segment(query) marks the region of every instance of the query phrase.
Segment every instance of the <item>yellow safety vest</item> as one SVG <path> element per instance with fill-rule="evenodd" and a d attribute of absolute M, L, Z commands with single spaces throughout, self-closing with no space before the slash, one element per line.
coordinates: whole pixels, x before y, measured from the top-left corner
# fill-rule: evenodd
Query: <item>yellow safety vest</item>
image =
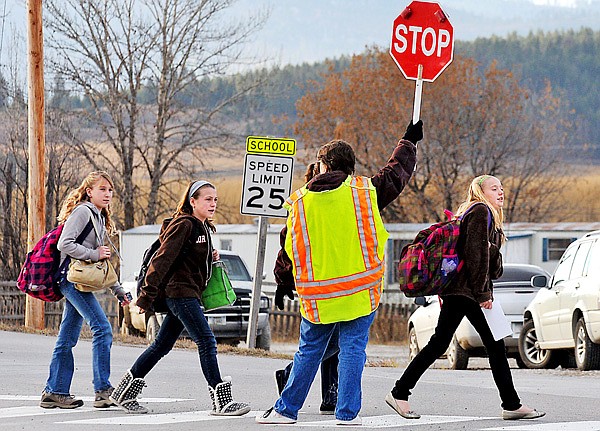
<path fill-rule="evenodd" d="M 369 177 L 349 177 L 337 189 L 321 192 L 313 192 L 304 187 L 298 190 L 287 199 L 284 205 L 288 212 L 285 250 L 292 261 L 296 288 L 300 300 L 302 316 L 314 323 L 330 323 L 353 320 L 371 313 L 377 309 L 383 289 L 384 265 L 384 248 L 389 235 L 384 226 L 377 205 L 376 191 Z"/>

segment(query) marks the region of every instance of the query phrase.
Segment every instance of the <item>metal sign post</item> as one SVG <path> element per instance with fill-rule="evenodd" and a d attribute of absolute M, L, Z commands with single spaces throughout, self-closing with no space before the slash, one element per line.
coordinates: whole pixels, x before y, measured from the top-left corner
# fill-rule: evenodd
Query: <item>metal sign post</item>
<path fill-rule="evenodd" d="M 265 253 L 266 247 L 266 238 L 268 226 L 268 217 L 259 217 L 258 232 L 256 255 L 256 264 L 253 282 L 253 291 L 250 309 L 250 315 L 249 319 L 246 343 L 248 348 L 256 348 L 256 343 L 258 320 L 258 315 L 260 307 L 260 300 L 262 289 L 262 276 L 264 268 Z"/>
<path fill-rule="evenodd" d="M 246 154 L 241 205 L 241 214 L 259 216 L 256 260 L 247 336 L 247 348 L 255 348 L 259 313 L 266 245 L 266 238 L 268 226 L 268 217 L 287 217 L 287 212 L 282 205 L 291 192 L 293 167 L 293 157 L 296 151 L 296 140 L 250 136 L 246 140 L 248 154 Z"/>

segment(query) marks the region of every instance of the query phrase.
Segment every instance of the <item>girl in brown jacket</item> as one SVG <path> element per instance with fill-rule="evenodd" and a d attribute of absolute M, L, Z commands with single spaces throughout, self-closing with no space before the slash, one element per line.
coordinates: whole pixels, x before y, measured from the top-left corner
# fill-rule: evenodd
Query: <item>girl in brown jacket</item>
<path fill-rule="evenodd" d="M 212 245 L 211 234 L 215 229 L 211 222 L 217 205 L 217 194 L 214 185 L 206 181 L 196 181 L 189 185 L 171 221 L 164 224 L 159 237 L 161 244 L 151 262 L 141 294 L 136 303 L 140 308 L 142 313 L 155 305 L 158 294 L 164 292 L 166 307 L 166 315 L 154 342 L 145 350 L 123 377 L 110 397 L 113 402 L 129 413 L 148 413 L 136 400 L 145 384 L 144 378 L 163 356 L 170 352 L 184 328 L 197 345 L 202 371 L 207 382 L 213 408 L 211 413 L 215 415 L 240 416 L 251 410 L 248 404 L 233 401 L 231 391 L 231 380 L 221 377 L 218 365 L 216 341 L 201 307 L 201 295 L 211 275 L 213 259 L 218 261 L 219 255 Z"/>
<path fill-rule="evenodd" d="M 504 195 L 502 185 L 498 179 L 489 175 L 483 175 L 476 178 L 471 182 L 465 202 L 459 206 L 456 216 L 462 215 L 471 207 L 476 204 L 464 217 L 461 223 L 457 252 L 464 264 L 455 281 L 447 287 L 441 295 L 442 303 L 439 319 L 434 334 L 428 343 L 411 362 L 392 390 L 386 397 L 386 403 L 406 419 L 417 419 L 421 416 L 410 410 L 408 398 L 419 379 L 429 366 L 446 351 L 458 326 L 465 316 L 480 335 L 489 356 L 491 370 L 502 401 L 502 418 L 507 420 L 540 418 L 545 414 L 521 403 L 514 387 L 503 340 L 495 340 L 485 318 L 482 309 L 491 309 L 493 300 L 492 280 L 502 276 L 502 257 L 499 250 L 505 239 L 502 228 Z"/>

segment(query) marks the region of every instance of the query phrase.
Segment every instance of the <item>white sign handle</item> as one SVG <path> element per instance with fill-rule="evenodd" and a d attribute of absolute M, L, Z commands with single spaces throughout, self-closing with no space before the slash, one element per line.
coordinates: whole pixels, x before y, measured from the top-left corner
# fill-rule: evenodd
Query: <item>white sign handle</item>
<path fill-rule="evenodd" d="M 423 69 L 423 65 L 419 64 L 418 67 L 418 72 L 415 89 L 413 112 L 412 122 L 415 124 L 419 121 L 420 117 L 420 113 L 422 94 L 422 89 L 423 81 L 422 77 Z"/>

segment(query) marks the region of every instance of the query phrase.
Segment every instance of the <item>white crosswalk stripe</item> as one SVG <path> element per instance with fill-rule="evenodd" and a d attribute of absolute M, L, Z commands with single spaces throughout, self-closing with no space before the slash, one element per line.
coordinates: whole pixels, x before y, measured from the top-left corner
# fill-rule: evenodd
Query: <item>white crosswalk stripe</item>
<path fill-rule="evenodd" d="M 395 413 L 391 415 L 387 415 L 366 417 L 362 417 L 362 428 L 407 428 L 412 429 L 417 425 L 425 425 L 449 423 L 472 421 L 483 420 L 496 419 L 498 418 L 482 417 L 456 416 L 428 416 L 424 415 L 418 420 L 413 420 L 405 419 Z M 330 420 L 326 421 L 297 422 L 295 426 L 301 426 L 312 427 L 316 426 L 327 427 L 335 427 L 339 429 L 335 420 Z"/>
<path fill-rule="evenodd" d="M 482 431 L 600 431 L 600 421 L 580 421 L 578 422 L 533 423 L 523 422 L 510 426 L 486 428 Z"/>
<path fill-rule="evenodd" d="M 82 407 L 70 410 L 66 409 L 43 409 L 38 406 L 40 396 L 18 395 L 0 395 L 0 401 L 25 402 L 30 405 L 0 408 L 0 420 L 11 418 L 39 416 L 53 416 L 52 420 L 57 424 L 72 424 L 96 426 L 101 425 L 164 425 L 176 423 L 202 422 L 220 420 L 237 420 L 254 421 L 255 416 L 263 411 L 253 411 L 243 416 L 236 417 L 212 416 L 208 410 L 196 411 L 161 413 L 155 413 L 143 415 L 129 415 L 115 407 L 107 409 L 95 409 L 91 407 L 93 397 L 82 397 L 87 404 Z M 375 429 L 414 429 L 415 426 L 496 420 L 501 421 L 498 416 L 488 417 L 466 416 L 444 416 L 424 415 L 418 420 L 407 420 L 395 414 L 375 416 L 362 417 L 362 428 Z M 520 421 L 518 422 L 504 422 L 504 426 L 474 428 L 482 431 L 600 431 L 600 421 L 549 422 L 537 421 Z M 320 420 L 307 420 L 307 416 L 314 419 L 314 414 L 300 412 L 299 421 L 294 425 L 298 427 L 339 428 L 335 420 L 331 417 Z M 142 398 L 143 403 L 172 403 L 182 401 L 193 401 L 193 399 L 167 398 Z M 88 419 L 72 417 L 77 413 L 87 413 Z M 100 413 L 95 418 L 89 418 L 89 413 L 93 411 Z"/>
<path fill-rule="evenodd" d="M 66 414 L 80 412 L 86 410 L 91 411 L 92 408 L 81 407 L 76 409 L 66 410 L 68 409 L 45 409 L 40 407 L 36 405 L 35 406 L 26 406 L 12 407 L 0 408 L 0 420 L 8 418 L 31 416 L 49 415 Z"/>
<path fill-rule="evenodd" d="M 244 416 L 212 416 L 209 411 L 191 411 L 189 412 L 168 413 L 160 414 L 128 415 L 127 416 L 95 418 L 93 419 L 69 420 L 56 423 L 63 424 L 82 424 L 105 425 L 157 425 L 190 422 L 198 422 L 229 419 L 242 419 L 255 416 L 258 412 L 251 412 Z"/>

